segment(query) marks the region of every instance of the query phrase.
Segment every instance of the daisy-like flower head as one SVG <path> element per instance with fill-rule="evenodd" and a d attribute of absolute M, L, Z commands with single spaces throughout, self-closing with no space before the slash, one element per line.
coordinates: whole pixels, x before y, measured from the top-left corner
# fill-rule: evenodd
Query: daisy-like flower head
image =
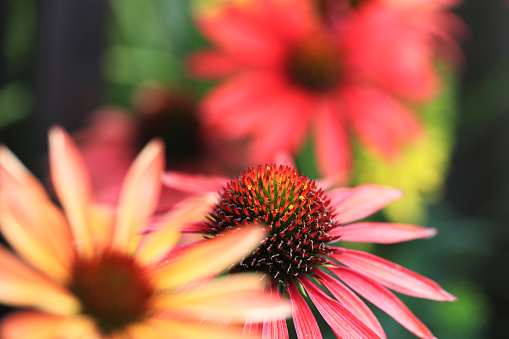
<path fill-rule="evenodd" d="M 207 221 L 196 224 L 189 231 L 200 232 L 212 238 L 229 230 L 241 229 L 251 222 L 262 222 L 267 225 L 268 235 L 253 252 L 231 268 L 231 272 L 261 272 L 270 277 L 272 289 L 277 289 L 290 297 L 292 303 L 294 324 L 299 338 L 322 338 L 317 323 L 301 293 L 305 291 L 337 336 L 343 338 L 385 338 L 384 331 L 371 311 L 357 295 L 358 294 L 387 313 L 419 338 L 434 338 L 430 331 L 389 289 L 412 296 L 443 301 L 451 301 L 456 299 L 431 280 L 387 260 L 365 252 L 339 247 L 338 242 L 346 241 L 388 244 L 433 236 L 436 230 L 415 225 L 377 222 L 352 222 L 370 215 L 401 196 L 401 192 L 395 189 L 369 184 L 353 188 L 342 188 L 326 191 L 319 185 L 288 166 L 265 165 L 249 169 L 233 179 L 224 182 Z M 196 192 L 199 183 L 202 187 L 206 180 L 169 172 L 165 178 L 166 184 Z M 283 338 L 288 336 L 285 322 L 270 320 L 256 326 L 263 329 L 263 333 L 278 333 Z M 322 291 L 321 286 L 329 291 L 333 298 Z M 221 183 L 217 180 L 215 186 L 221 188 Z"/>
<path fill-rule="evenodd" d="M 351 164 L 350 135 L 354 135 L 368 148 L 388 159 L 395 157 L 404 145 L 417 139 L 422 133 L 421 123 L 409 103 L 423 102 L 433 97 L 437 91 L 439 80 L 434 64 L 436 50 L 432 41 L 435 36 L 442 35 L 450 38 L 446 30 L 436 30 L 436 22 L 431 22 L 426 26 L 424 20 L 419 20 L 419 25 L 412 25 L 412 18 L 400 7 L 381 1 L 365 1 L 354 11 L 340 11 L 342 16 L 334 19 L 334 25 L 325 24 L 316 0 L 261 0 L 227 4 L 212 12 L 197 12 L 197 22 L 202 34 L 213 43 L 215 50 L 196 53 L 190 60 L 190 69 L 198 77 L 211 79 L 225 76 L 225 80 L 207 94 L 202 103 L 202 115 L 204 123 L 221 138 L 228 140 L 248 140 L 250 163 L 269 163 L 278 151 L 298 152 L 308 137 L 312 138 L 318 169 L 323 176 L 335 176 L 344 183 L 349 179 Z"/>
<path fill-rule="evenodd" d="M 7 148 L 0 147 L 0 229 L 19 257 L 0 246 L 0 301 L 15 306 L 28 307 L 33 310 L 11 314 L 0 322 L 0 337 L 5 339 L 40 338 L 211 338 L 240 337 L 243 329 L 236 324 L 252 318 L 283 317 L 290 306 L 265 293 L 259 278 L 253 275 L 215 279 L 211 277 L 248 254 L 265 236 L 259 227 L 251 226 L 182 252 L 166 252 L 176 243 L 182 224 L 203 219 L 204 211 L 185 201 L 166 215 L 165 220 L 158 231 L 142 237 L 139 232 L 154 211 L 161 187 L 160 180 L 164 164 L 163 145 L 159 140 L 149 143 L 130 168 L 125 179 L 118 207 L 102 206 L 94 203 L 90 181 L 84 168 L 83 160 L 72 140 L 61 128 L 54 128 L 50 133 L 50 161 L 53 184 L 65 213 L 55 206 L 40 184 Z"/>

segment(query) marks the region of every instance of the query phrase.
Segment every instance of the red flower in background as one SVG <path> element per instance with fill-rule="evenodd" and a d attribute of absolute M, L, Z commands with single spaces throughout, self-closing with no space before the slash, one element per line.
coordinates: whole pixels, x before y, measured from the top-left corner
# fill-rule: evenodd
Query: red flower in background
<path fill-rule="evenodd" d="M 446 40 L 450 38 L 447 30 L 437 30 L 437 21 L 447 20 L 448 16 L 435 17 L 430 10 L 426 14 L 410 13 L 410 6 L 393 5 L 385 1 L 367 1 L 357 6 L 356 10 L 342 11 L 327 25 L 317 10 L 318 2 L 311 0 L 260 0 L 225 6 L 216 12 L 199 14 L 197 20 L 200 31 L 215 45 L 215 50 L 197 53 L 190 60 L 191 72 L 202 78 L 228 77 L 204 98 L 202 105 L 203 122 L 220 138 L 230 140 L 249 139 L 249 155 L 252 163 L 269 162 L 277 151 L 284 150 L 295 154 L 300 150 L 309 135 L 313 140 L 317 166 L 322 175 L 334 176 L 343 183 L 348 180 L 351 166 L 351 134 L 355 134 L 363 144 L 389 159 L 397 154 L 401 146 L 418 138 L 421 133 L 421 124 L 408 103 L 428 100 L 436 93 L 439 81 L 434 65 L 437 35 Z"/>
<path fill-rule="evenodd" d="M 195 224 L 189 227 L 186 231 L 204 234 L 208 238 L 220 236 L 226 231 L 245 227 L 248 223 L 257 222 L 267 225 L 268 235 L 251 255 L 245 257 L 231 268 L 231 272 L 262 272 L 270 279 L 272 292 L 278 290 L 291 298 L 293 319 L 299 339 L 322 337 L 316 321 L 300 291 L 305 291 L 334 332 L 339 338 L 385 338 L 384 331 L 371 311 L 355 292 L 384 311 L 420 338 L 435 338 L 430 331 L 389 289 L 416 297 L 444 301 L 451 301 L 457 299 L 431 280 L 396 264 L 374 255 L 337 246 L 338 241 L 388 244 L 429 237 L 435 235 L 435 230 L 414 225 L 377 222 L 353 222 L 371 215 L 393 201 L 401 197 L 401 191 L 382 186 L 368 184 L 353 188 L 330 189 L 326 194 L 320 185 L 298 173 L 289 166 L 270 165 L 251 168 L 231 180 L 216 177 L 211 179 L 178 173 L 168 172 L 164 178 L 165 185 L 196 193 L 204 193 L 206 197 L 217 191 L 216 204 L 210 211 L 208 221 Z M 261 323 L 247 323 L 244 331 L 259 333 L 266 337 L 289 338 L 284 318 L 276 321 L 272 319 Z M 335 298 L 323 292 L 321 287 L 327 289 Z"/>

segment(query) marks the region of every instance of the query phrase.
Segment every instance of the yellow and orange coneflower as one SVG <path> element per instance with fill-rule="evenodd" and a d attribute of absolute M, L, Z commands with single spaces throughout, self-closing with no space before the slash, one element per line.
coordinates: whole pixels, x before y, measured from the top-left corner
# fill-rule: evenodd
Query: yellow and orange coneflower
<path fill-rule="evenodd" d="M 181 225 L 203 217 L 203 211 L 183 207 L 168 213 L 159 231 L 143 236 L 139 232 L 155 209 L 161 187 L 160 182 L 164 161 L 164 145 L 159 141 L 152 141 L 140 154 L 126 174 L 118 207 L 100 206 L 94 202 L 92 188 L 80 154 L 71 138 L 61 128 L 53 128 L 49 134 L 51 174 L 55 190 L 64 211 L 55 205 L 37 180 L 6 147 L 0 145 L 0 230 L 18 256 L 0 246 L 0 302 L 31 309 L 10 314 L 0 322 L 0 338 L 36 338 L 233 338 L 242 336 L 242 327 L 237 325 L 248 319 L 264 319 L 285 316 L 289 311 L 289 305 L 265 292 L 259 277 L 250 275 L 222 278 L 211 278 L 249 253 L 265 236 L 259 227 L 254 226 L 193 247 L 185 251 L 168 252 L 176 243 Z"/>

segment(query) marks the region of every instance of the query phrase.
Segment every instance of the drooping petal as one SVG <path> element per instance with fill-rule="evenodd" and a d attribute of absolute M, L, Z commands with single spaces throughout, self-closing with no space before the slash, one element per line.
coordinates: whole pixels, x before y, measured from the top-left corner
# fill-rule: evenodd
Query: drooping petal
<path fill-rule="evenodd" d="M 98 338 L 99 334 L 92 320 L 86 317 L 81 317 L 71 318 L 47 313 L 33 312 L 16 312 L 4 318 L 0 324 L 0 337 L 4 339 L 18 339 L 22 338 L 39 339 L 70 338 L 68 339 L 91 338 Z"/>
<path fill-rule="evenodd" d="M 172 261 L 157 268 L 154 273 L 156 281 L 162 289 L 169 289 L 177 287 L 189 281 L 205 277 L 221 271 L 238 262 L 244 257 L 250 254 L 254 249 L 266 237 L 266 233 L 257 226 L 247 226 L 232 232 L 227 233 L 223 236 L 217 236 L 216 238 L 202 242 L 198 245 L 192 246 L 181 254 L 179 260 Z"/>
<path fill-rule="evenodd" d="M 0 302 L 16 306 L 29 306 L 57 314 L 63 314 L 67 315 L 76 313 L 80 307 L 78 301 L 69 293 L 43 275 L 36 272 L 24 264 L 2 247 L 0 247 Z"/>
<path fill-rule="evenodd" d="M 341 338 L 368 338 L 379 339 L 379 336 L 365 324 L 354 315 L 343 305 L 327 295 L 313 283 L 306 278 L 301 278 L 300 281 L 308 293 L 314 304 L 337 336 Z"/>
<path fill-rule="evenodd" d="M 91 182 L 85 167 L 84 161 L 76 145 L 69 135 L 62 129 L 58 127 L 53 127 L 49 133 L 49 152 L 52 182 L 60 201 L 66 212 L 72 228 L 74 239 L 79 245 L 78 250 L 84 253 L 91 253 L 92 249 L 91 237 L 93 236 L 88 228 L 87 215 L 88 206 L 93 202 Z"/>
<path fill-rule="evenodd" d="M 334 273 L 349 286 L 363 297 L 384 311 L 406 328 L 420 338 L 435 338 L 428 328 L 413 314 L 403 302 L 387 289 L 374 280 L 354 270 L 347 267 L 329 268 Z"/>
<path fill-rule="evenodd" d="M 399 265 L 374 255 L 361 251 L 339 248 L 337 253 L 331 254 L 332 257 L 347 266 L 361 272 L 391 289 L 398 292 L 416 297 L 442 301 L 452 301 L 457 299 L 444 290 L 436 283 L 430 279 L 420 275 Z"/>
<path fill-rule="evenodd" d="M 391 202 L 398 199 L 402 196 L 402 192 L 400 190 L 373 184 L 366 184 L 350 189 L 337 189 L 326 193 L 331 200 L 331 205 L 335 207 L 339 223 L 347 223 L 364 218 L 376 212 Z"/>
<path fill-rule="evenodd" d="M 345 128 L 345 123 L 340 120 L 341 119 L 336 111 L 341 108 L 333 107 L 331 102 L 325 101 L 320 103 L 316 113 L 314 124 L 315 143 L 314 147 L 317 161 L 317 166 L 322 176 L 335 178 L 335 181 L 340 184 L 345 184 L 349 178 L 352 164 L 349 137 Z"/>
<path fill-rule="evenodd" d="M 158 259 L 171 248 L 175 245 L 180 235 L 182 228 L 189 224 L 204 220 L 208 211 L 216 200 L 214 195 L 195 195 L 183 200 L 174 206 L 167 214 L 162 217 L 163 222 L 158 227 L 158 229 L 144 236 L 137 251 L 137 258 L 143 263 L 148 264 Z"/>
<path fill-rule="evenodd" d="M 257 130 L 249 149 L 250 157 L 254 163 L 266 162 L 271 163 L 279 151 L 286 151 L 294 154 L 300 149 L 305 140 L 308 128 L 308 122 L 310 118 L 309 109 L 310 102 L 305 98 L 295 92 L 290 91 L 280 95 L 270 102 L 265 102 L 263 110 L 265 118 L 261 120 L 261 124 Z"/>
<path fill-rule="evenodd" d="M 289 335 L 285 318 L 290 314 L 291 305 L 289 303 L 285 305 L 289 307 L 285 310 L 281 309 L 279 312 L 272 314 L 267 314 L 263 322 L 262 337 L 268 339 L 288 339 Z M 281 298 L 276 288 L 272 285 L 270 285 L 270 296 L 279 302 L 281 302 Z M 287 311 L 287 313 L 284 312 Z"/>
<path fill-rule="evenodd" d="M 366 304 L 354 293 L 340 282 L 327 274 L 319 270 L 316 271 L 324 286 L 334 295 L 334 297 L 358 318 L 367 325 L 382 338 L 386 338 L 385 334 L 378 320 Z"/>
<path fill-rule="evenodd" d="M 339 237 L 341 241 L 356 242 L 364 242 L 384 244 L 390 244 L 417 239 L 428 238 L 433 237 L 436 233 L 436 229 L 423 227 L 409 224 L 374 222 L 358 222 L 360 223 L 351 224 L 337 227 L 329 232 L 330 235 L 334 237 Z"/>
<path fill-rule="evenodd" d="M 289 295 L 292 305 L 292 310 L 293 320 L 295 327 L 298 339 L 322 339 L 321 333 L 315 318 L 307 304 L 293 281 L 289 279 L 288 286 L 288 291 Z"/>
<path fill-rule="evenodd" d="M 161 177 L 164 166 L 163 143 L 159 140 L 153 140 L 145 147 L 130 168 L 124 180 L 119 201 L 117 220 L 112 246 L 119 250 L 125 251 L 135 244 L 131 243 L 134 237 L 139 231 L 144 224 L 146 220 L 154 211 L 158 201 L 161 188 Z"/>
<path fill-rule="evenodd" d="M 358 88 L 356 89 L 343 90 L 347 106 L 350 113 L 350 119 L 358 137 L 365 145 L 388 159 L 395 157 L 404 145 L 416 141 L 422 134 L 422 130 L 421 123 L 416 119 L 416 114 L 388 94 L 379 89 L 371 88 Z"/>
<path fill-rule="evenodd" d="M 209 193 L 218 191 L 230 180 L 228 177 L 218 176 L 209 176 L 193 175 L 185 173 L 172 171 L 168 171 L 163 174 L 162 181 L 165 186 L 191 193 Z"/>
<path fill-rule="evenodd" d="M 260 338 L 262 336 L 263 330 L 263 322 L 259 322 L 247 320 L 244 325 L 243 331 L 243 335 L 251 336 Z"/>
<path fill-rule="evenodd" d="M 282 319 L 274 320 L 267 320 L 263 322 L 263 326 L 262 337 L 268 339 L 289 339 L 288 331 L 285 318 Z"/>

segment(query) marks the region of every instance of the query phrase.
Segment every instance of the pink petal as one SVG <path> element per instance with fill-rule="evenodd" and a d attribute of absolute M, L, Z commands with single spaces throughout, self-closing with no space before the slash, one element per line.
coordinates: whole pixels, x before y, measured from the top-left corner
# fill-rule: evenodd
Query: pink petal
<path fill-rule="evenodd" d="M 357 317 L 360 320 L 366 324 L 382 338 L 386 338 L 385 334 L 378 320 L 366 304 L 354 293 L 340 282 L 321 270 L 317 270 L 317 273 L 320 280 L 329 291 L 333 294 L 335 298 Z"/>
<path fill-rule="evenodd" d="M 314 148 L 318 169 L 322 176 L 332 177 L 336 179 L 338 184 L 346 184 L 350 176 L 351 168 L 351 155 L 349 137 L 345 128 L 345 122 L 342 121 L 338 111 L 341 108 L 333 107 L 331 102 L 325 100 L 316 106 L 314 126 L 315 141 Z"/>
<path fill-rule="evenodd" d="M 289 316 L 289 313 L 285 314 L 280 311 L 279 315 L 274 318 L 266 317 L 263 324 L 263 328 L 262 337 L 269 339 L 277 339 L 281 338 L 284 339 L 288 339 L 289 337 L 286 321 L 286 317 Z M 269 288 L 271 297 L 275 297 L 276 301 L 282 302 L 281 296 L 278 291 L 276 286 L 270 285 Z M 289 302 L 286 299 L 285 302 Z"/>
<path fill-rule="evenodd" d="M 270 102 L 274 98 L 278 96 L 281 89 L 281 83 L 271 74 L 256 72 L 244 72 L 231 77 L 210 91 L 203 100 L 201 106 L 201 110 L 203 113 L 203 122 L 208 126 L 222 126 L 225 124 L 224 120 L 235 121 L 239 119 L 239 112 L 244 112 L 242 116 L 245 118 L 245 111 L 249 109 L 250 114 L 248 120 L 251 121 L 255 118 L 259 119 L 261 113 L 258 109 L 257 116 L 246 102 L 251 104 L 262 105 L 266 102 Z M 252 129 L 243 126 L 244 133 Z"/>
<path fill-rule="evenodd" d="M 292 306 L 292 310 L 293 320 L 295 327 L 298 339 L 322 339 L 321 333 L 315 318 L 306 302 L 300 293 L 298 289 L 293 281 L 289 280 L 288 285 L 288 291 Z"/>
<path fill-rule="evenodd" d="M 244 10 L 237 8 L 230 7 L 223 10 L 219 13 L 206 16 L 204 15 L 198 18 L 198 26 L 203 34 L 207 36 L 220 50 L 230 55 L 241 62 L 248 64 L 252 66 L 265 67 L 272 65 L 278 62 L 283 55 L 283 46 L 271 32 L 267 31 L 266 27 L 258 24 L 249 17 L 249 10 Z"/>
<path fill-rule="evenodd" d="M 408 143 L 417 140 L 422 134 L 421 122 L 417 119 L 415 111 L 413 112 L 387 93 L 375 88 L 359 88 L 352 89 L 344 89 L 343 93 L 348 110 L 350 118 L 358 136 L 365 145 L 388 159 L 392 158 L 399 154 L 401 148 Z"/>
<path fill-rule="evenodd" d="M 364 242 L 384 244 L 389 244 L 418 239 L 433 237 L 436 233 L 436 229 L 423 227 L 409 224 L 374 222 L 358 222 L 360 223 L 351 224 L 337 227 L 328 233 L 334 237 L 339 237 L 341 241 L 356 242 Z"/>
<path fill-rule="evenodd" d="M 374 280 L 352 269 L 345 267 L 330 268 L 330 270 L 346 283 L 350 287 L 366 299 L 384 311 L 406 328 L 420 338 L 435 338 L 429 330 L 406 306 L 403 302 L 387 289 Z"/>
<path fill-rule="evenodd" d="M 222 189 L 225 184 L 231 180 L 227 177 L 208 175 L 190 174 L 172 171 L 163 173 L 162 180 L 164 186 L 191 193 L 215 193 Z"/>
<path fill-rule="evenodd" d="M 393 201 L 399 199 L 402 195 L 401 190 L 373 184 L 366 184 L 350 189 L 337 189 L 326 193 L 331 200 L 331 205 L 335 206 L 338 219 L 341 224 L 347 223 L 364 218 L 378 211 Z"/>
<path fill-rule="evenodd" d="M 277 154 L 282 151 L 286 151 L 292 153 L 296 153 L 300 148 L 305 140 L 308 127 L 309 112 L 307 109 L 311 103 L 299 93 L 290 90 L 280 95 L 272 101 L 264 103 L 263 109 L 265 113 L 266 119 L 261 119 L 260 126 L 257 130 L 249 151 L 254 165 L 261 162 L 272 162 Z M 270 120 L 270 124 L 266 123 Z"/>
<path fill-rule="evenodd" d="M 285 318 L 274 321 L 264 321 L 263 326 L 262 338 L 271 339 L 289 339 L 288 331 Z"/>
<path fill-rule="evenodd" d="M 243 335 L 248 336 L 253 336 L 261 337 L 263 330 L 263 323 L 258 322 L 246 321 L 243 330 Z"/>
<path fill-rule="evenodd" d="M 194 54 L 188 59 L 188 66 L 193 76 L 206 79 L 211 78 L 215 78 L 230 74 L 241 69 L 242 65 L 228 56 L 227 55 L 211 51 L 205 51 Z"/>
<path fill-rule="evenodd" d="M 395 291 L 412 296 L 429 299 L 443 301 L 452 301 L 457 299 L 441 288 L 438 284 L 431 280 L 399 265 L 374 255 L 365 252 L 340 248 L 336 254 L 331 254 L 332 257 L 342 263 L 358 271 L 363 273 L 387 287 Z"/>
<path fill-rule="evenodd" d="M 304 277 L 299 280 L 305 288 L 314 304 L 337 336 L 341 338 L 381 338 L 375 333 L 369 327 L 354 315 L 343 305 L 335 300 L 332 299 L 308 279 Z"/>

